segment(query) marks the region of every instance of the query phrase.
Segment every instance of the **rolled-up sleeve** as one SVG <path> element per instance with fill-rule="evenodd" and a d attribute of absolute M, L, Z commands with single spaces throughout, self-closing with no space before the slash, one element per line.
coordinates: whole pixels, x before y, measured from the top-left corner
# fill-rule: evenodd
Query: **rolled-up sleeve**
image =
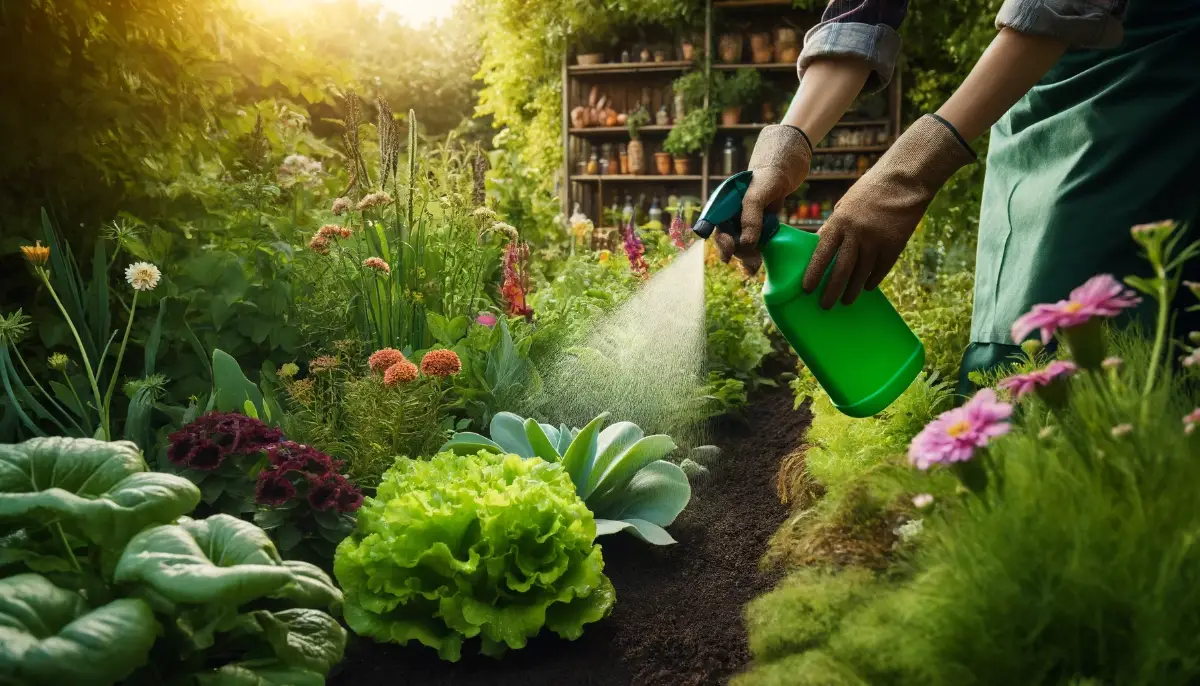
<path fill-rule="evenodd" d="M 1123 21 L 1128 0 L 1005 0 L 996 19 L 996 28 L 1009 28 L 1021 33 L 1042 36 L 1066 41 L 1071 47 L 1094 48 L 1111 47 L 1120 43 L 1123 37 Z"/>
<path fill-rule="evenodd" d="M 883 89 L 891 80 L 901 45 L 901 40 L 898 31 L 907 13 L 908 0 L 831 0 L 824 12 L 821 21 L 807 32 L 797 66 L 798 75 L 802 78 L 805 70 L 814 61 L 831 57 L 863 59 L 871 65 L 871 72 L 864 90 L 871 92 Z"/>

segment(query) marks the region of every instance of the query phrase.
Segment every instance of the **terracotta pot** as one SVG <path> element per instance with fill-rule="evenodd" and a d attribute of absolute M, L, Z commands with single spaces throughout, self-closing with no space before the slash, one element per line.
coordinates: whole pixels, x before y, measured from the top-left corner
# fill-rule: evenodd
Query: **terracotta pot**
<path fill-rule="evenodd" d="M 628 167 L 628 173 L 634 175 L 642 175 L 645 171 L 645 161 L 644 146 L 640 140 L 635 139 L 630 141 L 627 147 Z"/>
<path fill-rule="evenodd" d="M 742 108 L 738 106 L 736 107 L 731 107 L 723 109 L 721 116 L 723 126 L 732 126 L 737 125 L 740 121 Z"/>
<path fill-rule="evenodd" d="M 693 61 L 695 57 L 695 48 L 693 43 L 685 41 L 681 43 L 681 59 L 684 61 Z"/>
<path fill-rule="evenodd" d="M 741 34 L 722 34 L 719 40 L 719 52 L 722 63 L 733 64 L 740 62 L 743 51 L 743 42 Z"/>
<path fill-rule="evenodd" d="M 686 175 L 690 174 L 690 158 L 677 158 L 679 157 L 673 159 L 674 171 L 676 175 Z"/>
<path fill-rule="evenodd" d="M 771 48 L 771 37 L 769 33 L 763 32 L 758 32 L 750 35 L 750 42 L 752 50 L 757 51 L 766 50 Z"/>
<path fill-rule="evenodd" d="M 774 58 L 774 52 L 772 48 L 768 47 L 763 49 L 756 49 L 752 50 L 752 62 L 755 64 L 768 64 L 773 62 Z"/>
<path fill-rule="evenodd" d="M 577 63 L 580 65 L 593 65 L 600 64 L 603 59 L 603 53 L 586 53 L 577 55 Z"/>
<path fill-rule="evenodd" d="M 800 54 L 800 50 L 799 46 L 780 46 L 777 51 L 777 62 L 782 63 L 793 63 L 797 61 Z"/>
<path fill-rule="evenodd" d="M 665 152 L 655 152 L 655 167 L 659 175 L 669 175 L 671 171 L 671 155 Z"/>
<path fill-rule="evenodd" d="M 765 102 L 761 106 L 761 114 L 763 122 L 770 123 L 775 121 L 776 117 L 775 107 L 773 103 Z"/>

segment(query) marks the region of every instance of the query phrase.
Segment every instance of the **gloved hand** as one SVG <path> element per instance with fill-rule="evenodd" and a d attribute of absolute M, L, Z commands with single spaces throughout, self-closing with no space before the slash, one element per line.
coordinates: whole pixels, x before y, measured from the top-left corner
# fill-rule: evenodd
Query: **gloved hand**
<path fill-rule="evenodd" d="M 872 168 L 864 174 L 838 202 L 829 218 L 818 232 L 820 240 L 801 283 L 805 291 L 811 293 L 818 287 L 824 273 L 836 255 L 837 260 L 821 298 L 821 306 L 829 310 L 840 298 L 844 304 L 852 304 L 864 288 L 871 290 L 877 287 L 894 265 L 937 191 L 958 169 L 975 160 L 975 155 L 949 124 L 936 115 L 926 115 L 910 126 Z"/>
<path fill-rule="evenodd" d="M 798 128 L 786 125 L 772 125 L 764 128 L 758 138 L 748 166 L 754 172 L 743 200 L 741 219 L 741 233 L 736 245 L 732 237 L 725 233 L 717 232 L 716 242 L 722 261 L 727 263 L 736 255 L 749 275 L 755 274 L 763 262 L 757 244 L 761 235 L 763 214 L 767 211 L 776 213 L 781 210 L 784 199 L 799 187 L 809 172 L 812 150 L 806 135 Z"/>

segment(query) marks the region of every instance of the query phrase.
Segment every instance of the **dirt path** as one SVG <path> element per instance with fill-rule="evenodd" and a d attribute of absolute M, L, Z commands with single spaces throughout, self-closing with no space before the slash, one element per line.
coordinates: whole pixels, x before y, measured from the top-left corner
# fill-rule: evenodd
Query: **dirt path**
<path fill-rule="evenodd" d="M 463 661 L 453 664 L 439 661 L 433 651 L 418 646 L 406 648 L 354 639 L 339 670 L 328 682 L 334 686 L 386 683 L 409 686 L 718 686 L 743 667 L 749 659 L 741 613 L 748 600 L 770 589 L 773 580 L 759 573 L 758 564 L 769 539 L 788 513 L 778 501 L 773 484 L 779 462 L 799 442 L 810 418 L 806 410 L 792 411 L 792 395 L 785 387 L 761 393 L 747 410 L 750 426 L 731 425 L 720 429 L 714 442 L 724 451 L 707 484 L 696 490 L 692 502 L 670 531 L 680 543 L 660 549 L 619 534 L 602 540 L 607 572 L 617 590 L 617 603 L 611 618 L 586 628 L 583 638 L 573 642 L 543 637 L 499 660 L 480 657 L 465 648 Z"/>

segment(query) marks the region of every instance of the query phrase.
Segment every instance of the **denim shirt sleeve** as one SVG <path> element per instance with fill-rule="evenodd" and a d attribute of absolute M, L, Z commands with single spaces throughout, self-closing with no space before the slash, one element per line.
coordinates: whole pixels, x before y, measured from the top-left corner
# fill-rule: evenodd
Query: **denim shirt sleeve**
<path fill-rule="evenodd" d="M 1094 48 L 1111 47 L 1120 43 L 1123 37 L 1123 21 L 1128 0 L 1005 0 L 996 19 L 996 28 L 1009 28 L 1022 33 L 1047 37 L 1066 41 L 1071 47 Z"/>
<path fill-rule="evenodd" d="M 797 66 L 798 76 L 803 77 L 803 72 L 814 61 L 829 57 L 847 57 L 865 59 L 872 66 L 864 92 L 873 92 L 885 88 L 891 80 L 901 44 L 898 30 L 908 11 L 908 0 L 830 0 L 819 23 L 807 32 Z"/>

